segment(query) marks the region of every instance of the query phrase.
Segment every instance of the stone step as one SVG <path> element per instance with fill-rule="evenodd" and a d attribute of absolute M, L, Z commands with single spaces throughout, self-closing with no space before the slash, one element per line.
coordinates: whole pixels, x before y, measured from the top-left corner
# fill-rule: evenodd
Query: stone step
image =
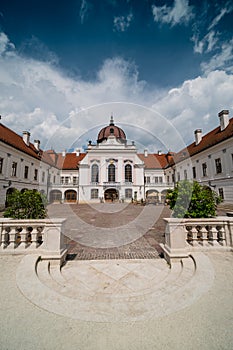
<path fill-rule="evenodd" d="M 158 265 L 158 269 L 151 271 L 157 271 L 160 279 L 164 271 L 166 278 L 159 280 L 154 279 L 154 284 L 148 284 L 147 288 L 143 289 L 143 283 L 147 281 L 147 277 L 136 278 L 140 267 L 150 269 L 149 261 L 143 266 L 141 262 L 125 262 L 121 265 L 112 265 L 108 262 L 103 262 L 101 269 L 110 275 L 99 275 L 98 270 L 96 279 L 94 269 L 100 267 L 102 263 L 92 262 L 92 266 L 86 266 L 85 262 L 78 264 L 78 269 L 71 266 L 64 267 L 62 274 L 59 267 L 44 261 L 38 261 L 38 257 L 28 256 L 23 258 L 17 271 L 17 284 L 24 295 L 36 305 L 51 312 L 68 317 L 81 320 L 101 322 L 132 321 L 140 321 L 163 316 L 181 309 L 190 305 L 199 297 L 210 288 L 214 276 L 209 259 L 200 254 L 195 257 L 196 269 L 193 259 L 183 259 L 183 263 L 175 263 L 169 271 L 166 264 Z M 133 273 L 123 274 L 126 267 Z M 116 279 L 112 278 L 114 269 Z M 85 265 L 89 275 L 84 270 Z M 112 280 L 112 285 L 106 283 Z M 102 277 L 100 282 L 97 278 Z M 77 273 L 81 274 L 75 278 Z M 204 263 L 204 269 L 201 268 Z"/>

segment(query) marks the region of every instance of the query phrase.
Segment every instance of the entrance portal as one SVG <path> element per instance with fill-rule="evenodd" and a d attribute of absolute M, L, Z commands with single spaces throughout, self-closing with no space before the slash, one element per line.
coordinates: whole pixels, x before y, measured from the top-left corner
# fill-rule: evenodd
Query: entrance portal
<path fill-rule="evenodd" d="M 119 195 L 117 190 L 115 189 L 107 189 L 104 194 L 104 198 L 106 202 L 111 202 L 115 201 L 119 199 Z"/>

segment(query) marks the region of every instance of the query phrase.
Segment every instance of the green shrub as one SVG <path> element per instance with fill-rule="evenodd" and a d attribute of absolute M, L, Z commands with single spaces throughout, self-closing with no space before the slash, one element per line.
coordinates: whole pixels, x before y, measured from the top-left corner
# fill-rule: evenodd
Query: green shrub
<path fill-rule="evenodd" d="M 205 218 L 212 217 L 216 215 L 216 210 L 217 204 L 221 202 L 221 198 L 213 191 L 209 187 L 200 185 L 197 181 L 192 182 L 185 180 L 179 182 L 173 190 L 168 190 L 166 198 L 168 202 L 170 207 L 173 211 L 173 216 L 179 218 Z"/>
<path fill-rule="evenodd" d="M 45 218 L 47 214 L 46 209 L 47 204 L 47 200 L 45 196 L 37 191 L 31 190 L 26 190 L 23 192 L 17 191 L 19 190 L 15 190 L 7 196 L 7 204 L 8 206 L 4 213 L 4 217 L 9 217 L 17 219 L 41 219 Z"/>

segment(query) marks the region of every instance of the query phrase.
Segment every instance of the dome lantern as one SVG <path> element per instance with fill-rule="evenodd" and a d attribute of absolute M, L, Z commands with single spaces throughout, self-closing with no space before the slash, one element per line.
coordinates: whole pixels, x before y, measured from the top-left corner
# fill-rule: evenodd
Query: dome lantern
<path fill-rule="evenodd" d="M 97 143 L 101 143 L 106 140 L 107 140 L 109 136 L 115 136 L 117 140 L 123 143 L 126 143 L 126 136 L 124 131 L 119 127 L 115 125 L 114 120 L 112 114 L 111 116 L 109 125 L 101 129 L 98 135 L 97 142 Z"/>

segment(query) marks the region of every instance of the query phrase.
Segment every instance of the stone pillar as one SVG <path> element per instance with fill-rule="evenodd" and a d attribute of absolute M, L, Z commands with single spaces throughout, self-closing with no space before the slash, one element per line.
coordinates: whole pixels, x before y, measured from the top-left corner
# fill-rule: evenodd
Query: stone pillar
<path fill-rule="evenodd" d="M 173 262 L 179 261 L 183 258 L 187 258 L 189 257 L 188 250 L 188 246 L 186 241 L 187 237 L 187 233 L 185 229 L 185 221 L 178 219 L 169 218 L 163 220 L 166 222 L 165 237 L 165 245 L 161 245 L 164 252 L 165 258 L 170 265 Z"/>

